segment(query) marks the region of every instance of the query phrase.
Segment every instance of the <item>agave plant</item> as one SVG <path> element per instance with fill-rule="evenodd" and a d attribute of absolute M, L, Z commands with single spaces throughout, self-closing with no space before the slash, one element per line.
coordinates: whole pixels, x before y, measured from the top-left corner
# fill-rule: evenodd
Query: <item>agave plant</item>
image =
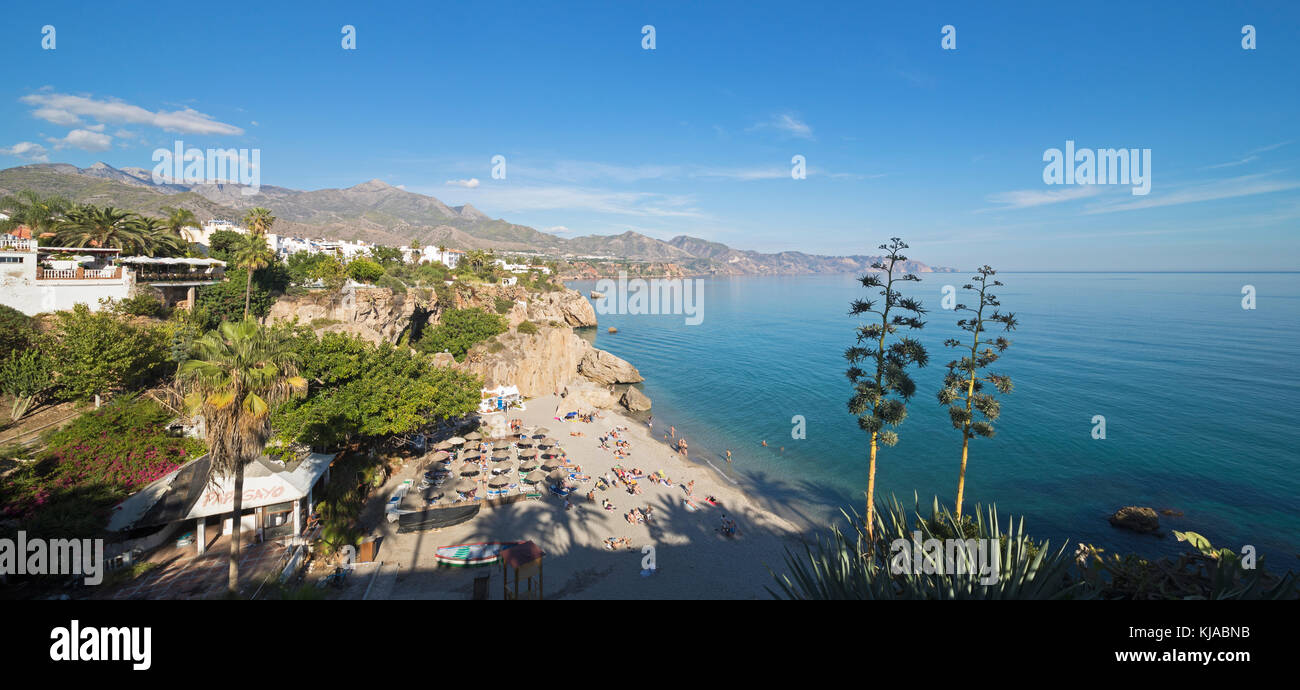
<path fill-rule="evenodd" d="M 1199 533 L 1173 531 L 1176 538 L 1191 545 L 1196 551 L 1182 554 L 1176 559 L 1166 557 L 1153 562 L 1132 554 L 1108 554 L 1096 546 L 1081 544 L 1076 553 L 1076 559 L 1084 580 L 1100 599 L 1176 600 L 1199 599 L 1222 600 L 1300 600 L 1300 575 L 1291 570 L 1280 576 L 1265 571 L 1262 557 L 1255 563 L 1247 563 L 1243 557 L 1228 549 L 1217 549 Z"/>
<path fill-rule="evenodd" d="M 1025 531 L 1023 520 L 1008 519 L 1004 531 L 994 506 L 959 519 L 935 500 L 929 519 L 922 516 L 918 505 L 908 510 L 894 498 L 874 511 L 877 525 L 869 539 L 858 515 L 843 513 L 852 532 L 833 526 L 829 535 L 805 546 L 801 554 L 787 549 L 785 563 L 789 574 L 780 576 L 773 572 L 778 588 L 768 590 L 775 598 L 802 599 L 1050 599 L 1079 598 L 1087 595 L 1081 583 L 1069 579 L 1072 560 L 1063 547 L 1052 552 L 1049 542 L 1034 542 Z"/>

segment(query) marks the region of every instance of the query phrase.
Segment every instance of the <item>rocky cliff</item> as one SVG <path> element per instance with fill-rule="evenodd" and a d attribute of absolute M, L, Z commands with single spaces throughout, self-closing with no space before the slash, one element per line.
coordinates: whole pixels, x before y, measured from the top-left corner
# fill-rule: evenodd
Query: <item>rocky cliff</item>
<path fill-rule="evenodd" d="M 526 398 L 548 395 L 572 385 L 575 390 L 593 390 L 590 401 L 611 408 L 618 400 L 609 390 L 609 385 L 643 381 L 641 375 L 629 362 L 596 348 L 573 332 L 574 327 L 596 326 L 597 318 L 591 305 L 580 293 L 571 290 L 530 294 L 516 286 L 474 284 L 457 286 L 441 300 L 429 290 L 411 290 L 405 296 L 384 288 L 347 288 L 341 293 L 315 293 L 282 297 L 272 306 L 269 321 L 296 321 L 312 327 L 317 333 L 334 332 L 348 333 L 373 342 L 396 342 L 409 327 L 413 318 L 425 318 L 434 326 L 445 309 L 477 307 L 494 313 L 497 299 L 509 299 L 515 302 L 506 315 L 510 330 L 472 348 L 464 362 L 456 363 L 450 355 L 436 355 L 434 360 L 437 365 L 455 367 L 481 376 L 485 386 L 515 385 Z M 520 333 L 517 326 L 527 319 L 537 326 L 537 333 Z M 649 400 L 636 402 L 648 407 Z"/>
<path fill-rule="evenodd" d="M 340 332 L 355 335 L 371 342 L 395 342 L 408 325 L 417 308 L 417 300 L 401 294 L 395 294 L 387 288 L 346 288 L 340 292 L 318 292 L 281 297 L 272 305 L 268 321 L 296 321 L 310 326 L 319 333 Z"/>

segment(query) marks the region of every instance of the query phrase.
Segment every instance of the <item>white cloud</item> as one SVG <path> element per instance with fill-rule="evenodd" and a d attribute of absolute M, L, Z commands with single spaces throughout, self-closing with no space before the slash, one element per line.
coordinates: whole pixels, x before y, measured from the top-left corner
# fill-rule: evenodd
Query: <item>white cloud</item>
<path fill-rule="evenodd" d="M 597 189 L 561 186 L 506 186 L 488 185 L 477 192 L 475 203 L 505 213 L 552 210 L 578 210 L 638 217 L 657 217 L 702 218 L 707 217 L 692 205 L 692 200 L 687 197 L 646 192 L 623 192 Z"/>
<path fill-rule="evenodd" d="M 1094 206 L 1086 211 L 1087 214 L 1095 214 L 1144 209 L 1243 197 L 1289 190 L 1300 189 L 1300 181 L 1267 179 L 1262 174 L 1248 175 L 1191 186 L 1166 193 L 1159 193 L 1153 188 L 1153 194 L 1135 200 Z"/>
<path fill-rule="evenodd" d="M 1059 189 L 1041 190 L 1016 190 L 990 195 L 987 200 L 1004 205 L 998 210 L 1009 209 L 1026 208 L 1071 201 L 1092 196 L 1100 192 L 1099 186 L 1093 185 L 1077 185 Z"/>
<path fill-rule="evenodd" d="M 0 154 L 12 156 L 27 160 L 42 162 L 48 161 L 47 150 L 45 147 L 37 143 L 24 141 L 25 142 L 19 142 L 8 148 L 0 148 Z"/>
<path fill-rule="evenodd" d="M 73 129 L 63 139 L 53 138 L 46 139 L 53 143 L 56 150 L 70 147 L 90 151 L 105 151 L 111 148 L 113 138 L 109 135 L 84 129 Z"/>
<path fill-rule="evenodd" d="M 88 97 L 42 91 L 21 97 L 20 101 L 35 108 L 32 114 L 36 117 L 53 123 L 68 126 L 81 123 L 84 118 L 103 123 L 125 123 L 154 126 L 165 131 L 198 134 L 221 135 L 242 135 L 244 130 L 236 126 L 220 122 L 208 115 L 187 107 L 172 111 L 152 111 L 115 99 L 98 100 Z"/>
<path fill-rule="evenodd" d="M 781 114 L 775 116 L 770 120 L 753 125 L 746 131 L 755 131 L 773 129 L 797 138 L 814 139 L 812 128 L 806 123 L 789 114 Z"/>
<path fill-rule="evenodd" d="M 479 188 L 480 182 L 477 178 L 468 178 L 470 179 L 453 180 L 449 180 L 444 184 L 451 186 L 457 186 L 469 189 Z"/>

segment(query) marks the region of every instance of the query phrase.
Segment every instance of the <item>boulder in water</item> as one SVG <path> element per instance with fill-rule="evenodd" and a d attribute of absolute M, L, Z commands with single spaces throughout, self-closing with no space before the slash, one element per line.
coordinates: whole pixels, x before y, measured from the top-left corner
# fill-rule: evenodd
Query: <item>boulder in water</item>
<path fill-rule="evenodd" d="M 1153 533 L 1159 531 L 1159 523 L 1156 511 L 1149 507 L 1127 506 L 1115 512 L 1108 520 L 1112 526 L 1128 529 L 1141 533 Z"/>

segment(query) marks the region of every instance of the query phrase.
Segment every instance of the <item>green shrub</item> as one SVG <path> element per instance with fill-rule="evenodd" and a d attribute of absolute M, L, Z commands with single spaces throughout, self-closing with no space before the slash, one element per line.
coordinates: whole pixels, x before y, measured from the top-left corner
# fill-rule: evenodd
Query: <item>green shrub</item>
<path fill-rule="evenodd" d="M 11 419 L 16 421 L 22 418 L 32 406 L 54 387 L 53 373 L 50 360 L 43 350 L 34 348 L 12 353 L 0 363 L 0 390 L 14 398 L 11 410 Z"/>
<path fill-rule="evenodd" d="M 420 340 L 415 344 L 418 350 L 428 353 L 450 352 L 457 361 L 463 361 L 470 348 L 476 344 L 506 331 L 508 327 L 506 320 L 498 315 L 488 313 L 478 308 L 448 310 L 442 314 L 441 322 L 435 327 L 426 329 Z"/>
<path fill-rule="evenodd" d="M 385 274 L 379 278 L 376 284 L 377 286 L 389 289 L 395 294 L 405 294 L 407 291 L 405 284 L 400 280 L 390 275 Z"/>
<path fill-rule="evenodd" d="M 525 334 L 535 334 L 539 332 L 538 326 L 532 322 L 528 321 L 524 321 L 519 324 L 517 328 L 518 333 Z"/>
<path fill-rule="evenodd" d="M 9 306 L 0 305 L 0 358 L 5 358 L 13 351 L 25 348 L 35 339 L 36 333 L 33 321 L 30 317 Z"/>
<path fill-rule="evenodd" d="M 347 275 L 357 282 L 367 284 L 374 284 L 385 272 L 383 267 L 379 264 L 372 260 L 362 257 L 354 260 L 347 265 Z"/>
<path fill-rule="evenodd" d="M 105 312 L 91 312 L 85 304 L 77 304 L 72 311 L 64 311 L 56 313 L 56 327 L 47 344 L 61 399 L 85 400 L 117 390 L 133 388 L 150 383 L 165 371 L 164 363 L 168 360 L 168 344 L 161 329 L 149 326 L 137 326 L 124 321 L 114 314 Z"/>
<path fill-rule="evenodd" d="M 158 298 L 146 292 L 142 292 L 131 297 L 113 302 L 111 308 L 116 313 L 129 316 L 143 316 L 155 318 L 166 318 L 168 311 Z"/>
<path fill-rule="evenodd" d="M 495 311 L 499 314 L 503 315 L 508 313 L 514 306 L 514 301 L 506 298 L 497 297 L 494 302 Z"/>

